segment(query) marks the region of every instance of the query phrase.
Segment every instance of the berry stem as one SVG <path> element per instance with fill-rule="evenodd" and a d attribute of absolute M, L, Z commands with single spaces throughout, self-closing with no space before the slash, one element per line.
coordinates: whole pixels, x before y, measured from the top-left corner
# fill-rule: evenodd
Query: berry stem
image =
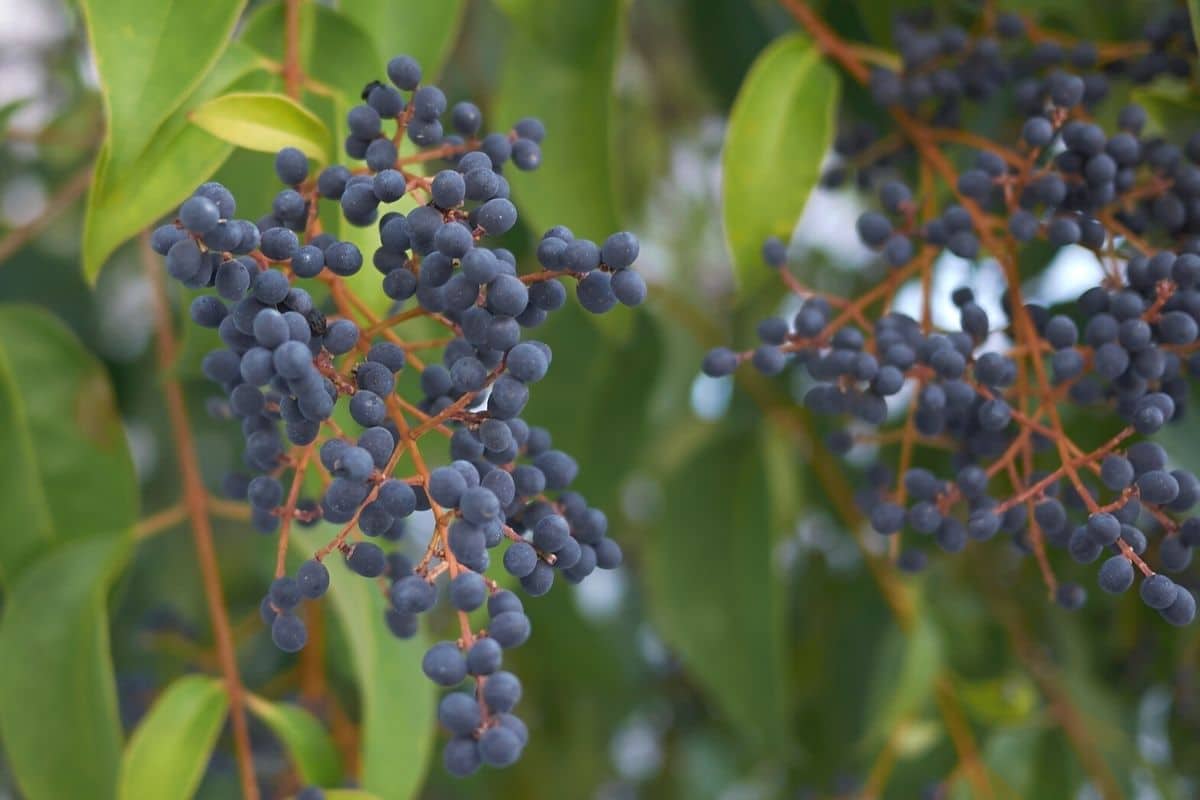
<path fill-rule="evenodd" d="M 280 529 L 275 568 L 275 578 L 282 578 L 286 573 L 286 557 L 288 548 L 290 529 L 294 516 L 301 488 L 303 484 L 307 467 L 315 446 L 315 441 L 301 448 L 296 456 L 293 479 L 284 505 L 280 511 Z"/>
<path fill-rule="evenodd" d="M 300 100 L 304 75 L 300 60 L 300 16 L 302 0 L 284 0 L 284 58 L 282 72 L 286 94 L 295 100 Z"/>

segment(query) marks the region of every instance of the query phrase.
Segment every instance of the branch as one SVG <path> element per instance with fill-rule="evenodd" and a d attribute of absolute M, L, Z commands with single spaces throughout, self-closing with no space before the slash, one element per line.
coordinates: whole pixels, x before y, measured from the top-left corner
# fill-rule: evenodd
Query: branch
<path fill-rule="evenodd" d="M 91 166 L 80 170 L 65 183 L 59 187 L 56 193 L 49 199 L 43 212 L 36 218 L 24 226 L 12 230 L 4 239 L 0 240 L 0 265 L 40 233 L 66 209 L 70 207 L 86 190 L 90 184 L 92 173 Z"/>
<path fill-rule="evenodd" d="M 143 232 L 140 238 L 141 251 L 147 277 L 154 289 L 158 361 L 184 495 L 184 502 L 190 522 L 219 660 L 229 696 L 230 719 L 244 800 L 258 800 L 260 796 L 255 776 L 246 713 L 244 691 L 238 671 L 232 633 L 224 599 L 208 513 L 207 495 L 201 477 L 181 385 L 173 370 L 177 349 L 161 267 L 150 246 L 148 232 Z"/>

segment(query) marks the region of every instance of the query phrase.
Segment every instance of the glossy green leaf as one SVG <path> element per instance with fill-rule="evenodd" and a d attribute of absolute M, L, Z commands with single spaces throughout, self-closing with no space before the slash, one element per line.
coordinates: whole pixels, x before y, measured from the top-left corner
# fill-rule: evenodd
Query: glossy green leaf
<path fill-rule="evenodd" d="M 117 800 L 186 800 L 192 796 L 204 773 L 228 710 L 228 696 L 222 681 L 208 676 L 192 675 L 178 678 L 160 695 L 132 734 L 122 758 Z"/>
<path fill-rule="evenodd" d="M 772 562 L 773 538 L 760 454 L 747 443 L 744 431 L 741 435 L 726 434 L 687 456 L 662 484 L 662 524 L 652 526 L 653 535 L 643 543 L 645 589 L 659 635 L 680 654 L 687 673 L 693 676 L 715 702 L 722 716 L 730 720 L 752 746 L 766 751 L 786 747 L 791 690 L 785 678 L 783 643 L 785 638 L 782 598 Z"/>
<path fill-rule="evenodd" d="M 263 92 L 239 92 L 216 97 L 193 110 L 189 116 L 191 122 L 214 136 L 237 146 L 263 152 L 276 152 L 285 147 L 299 148 L 311 159 L 321 162 L 327 162 L 331 148 L 331 136 L 324 123 L 314 114 L 286 95 Z"/>
<path fill-rule="evenodd" d="M 0 491 L 0 579 L 10 585 L 28 565 L 54 546 L 127 528 L 135 522 L 138 504 L 136 480 L 109 381 L 102 366 L 61 322 L 44 311 L 22 306 L 0 306 L 0 447 L 5 455 Z"/>
<path fill-rule="evenodd" d="M 361 723 L 361 785 L 384 800 L 410 800 L 421 786 L 429 761 L 436 729 L 435 716 L 436 687 L 422 676 L 420 662 L 429 643 L 423 633 L 402 642 L 389 633 L 384 621 L 386 602 L 377 585 L 349 571 L 341 558 L 331 557 L 327 561 L 333 584 L 327 598 L 346 642 L 360 695 Z M 304 559 L 336 534 L 336 528 L 324 524 L 311 531 L 293 530 L 291 541 Z"/>
<path fill-rule="evenodd" d="M 722 156 L 722 213 L 725 235 L 737 278 L 745 290 L 765 280 L 771 272 L 762 262 L 761 249 L 765 238 L 775 235 L 787 242 L 820 175 L 821 162 L 833 139 L 839 86 L 837 75 L 807 37 L 795 33 L 778 39 L 758 57 L 748 73 L 732 109 Z"/>
<path fill-rule="evenodd" d="M 452 48 L 461 23 L 466 4 L 463 0 L 445 0 L 435 3 L 418 0 L 340 0 L 339 5 L 342 12 L 371 34 L 378 52 L 386 59 L 399 54 L 407 54 L 416 59 L 422 66 L 426 82 L 431 82 L 437 78 Z"/>
<path fill-rule="evenodd" d="M 363 26 L 349 16 L 334 9 L 314 3 L 304 3 L 301 7 L 299 61 L 306 75 L 325 87 L 337 91 L 339 101 L 347 104 L 361 102 L 360 94 L 364 86 L 373 79 L 386 79 L 384 61 L 369 31 L 380 28 L 378 19 L 373 25 Z M 262 54 L 279 62 L 283 60 L 284 10 L 281 2 L 274 0 L 257 8 L 247 21 L 241 35 L 241 40 Z M 429 8 L 441 13 L 440 4 L 429 4 Z M 336 59 L 328 56 L 336 52 Z"/>
<path fill-rule="evenodd" d="M 245 0 L 213 0 L 199 4 L 177 0 L 128 0 L 118 3 L 84 0 L 83 6 L 91 47 L 96 61 L 105 102 L 108 157 L 114 165 L 124 166 L 132 162 L 156 136 L 159 127 L 199 84 L 224 51 Z"/>
<path fill-rule="evenodd" d="M 60 544 L 31 565 L 8 587 L 0 630 L 0 734 L 3 740 L 8 766 L 26 800 L 62 800 L 66 798 L 113 799 L 121 750 L 121 735 L 109 641 L 106 601 L 110 585 L 129 555 L 128 535 L 111 533 Z M 98 511 L 100 503 L 85 503 L 90 510 Z"/>
<path fill-rule="evenodd" d="M 326 789 L 323 793 L 326 800 L 384 800 L 380 796 L 366 791 L 351 789 Z"/>
<path fill-rule="evenodd" d="M 85 276 L 94 281 L 105 261 L 119 245 L 178 205 L 215 172 L 233 150 L 232 146 L 187 122 L 186 112 L 208 99 L 246 80 L 265 82 L 265 75 L 252 76 L 262 65 L 261 57 L 249 48 L 234 43 L 174 116 L 163 125 L 147 148 L 130 164 L 111 163 L 107 147 L 102 148 L 95 166 L 84 225 L 82 259 Z"/>
<path fill-rule="evenodd" d="M 546 125 L 542 168 L 532 173 L 506 172 L 515 193 L 522 219 L 538 233 L 556 224 L 569 225 L 577 235 L 600 240 L 620 227 L 619 205 L 614 180 L 616 169 L 612 137 L 613 83 L 615 66 L 624 32 L 624 4 L 618 0 L 530 0 L 506 5 L 512 23 L 494 112 L 488 122 L 492 130 L 503 130 L 525 116 L 539 117 Z"/>
<path fill-rule="evenodd" d="M 247 698 L 249 710 L 270 728 L 277 738 L 283 743 L 303 782 L 307 785 L 333 785 L 340 782 L 342 771 L 338 752 L 327 730 L 313 715 L 298 705 L 271 701 L 251 693 Z"/>

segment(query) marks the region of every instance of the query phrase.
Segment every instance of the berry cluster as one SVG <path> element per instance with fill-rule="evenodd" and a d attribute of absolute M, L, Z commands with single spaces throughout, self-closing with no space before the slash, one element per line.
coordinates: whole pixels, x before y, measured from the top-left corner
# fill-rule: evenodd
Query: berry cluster
<path fill-rule="evenodd" d="M 786 270 L 787 247 L 776 238 L 764 243 L 764 258 L 801 302 L 792 320 L 769 318 L 758 329 L 761 345 L 743 353 L 720 347 L 707 354 L 702 369 L 710 376 L 728 376 L 745 360 L 767 375 L 797 370 L 808 410 L 850 421 L 826 440 L 833 452 L 867 457 L 897 451 L 898 468 L 875 459 L 856 498 L 875 531 L 891 539 L 893 555 L 903 569 L 920 570 L 928 559 L 922 546 L 900 547 L 903 531 L 927 537 L 948 553 L 1004 532 L 1023 552 L 1035 554 L 1050 593 L 1066 608 L 1082 606 L 1087 592 L 1077 584 L 1056 580 L 1045 546 L 1063 548 L 1079 564 L 1104 556 L 1097 583 L 1106 593 L 1124 593 L 1141 573 L 1141 599 L 1173 625 L 1188 624 L 1196 614 L 1194 593 L 1152 568 L 1144 557 L 1154 540 L 1160 570 L 1183 572 L 1200 542 L 1200 517 L 1187 515 L 1200 501 L 1200 479 L 1185 469 L 1172 469 L 1163 447 L 1146 439 L 1183 415 L 1189 397 L 1189 377 L 1200 370 L 1200 131 L 1181 146 L 1143 133 L 1147 114 L 1135 104 L 1120 110 L 1118 130 L 1107 132 L 1091 118 L 1117 75 L 1143 82 L 1163 72 L 1187 74 L 1196 49 L 1188 27 L 1176 14 L 1147 28 L 1145 42 L 1099 46 L 1061 42 L 1015 16 L 1001 15 L 978 37 L 954 26 L 933 30 L 927 16 L 902 20 L 896 31 L 904 67 L 902 74 L 865 66 L 854 51 L 804 6 L 789 4 L 824 50 L 869 87 L 897 124 L 892 154 L 860 163 L 859 186 L 876 190 L 881 210 L 868 210 L 857 219 L 857 236 L 887 264 L 884 279 L 855 299 L 814 292 Z M 1086 247 L 1105 273 L 1072 307 L 1049 309 L 1022 299 L 1021 256 L 1045 245 Z M 969 287 L 953 292 L 958 328 L 938 331 L 932 323 L 932 271 L 941 254 L 999 262 L 1007 282 L 1000 318 L 988 313 Z M 958 127 L 964 101 L 1006 104 L 1012 130 L 993 139 Z M 1065 415 L 1097 417 L 1112 432 L 1100 445 L 1086 448 L 1064 430 Z M 919 320 L 891 307 L 898 290 L 908 279 L 921 282 L 924 309 Z M 947 184 L 955 200 L 939 210 L 933 184 L 936 175 Z M 843 152 L 881 150 L 858 130 Z M 944 146 L 965 148 L 967 168 L 958 170 Z M 921 180 L 916 194 L 903 178 L 909 165 Z M 846 173 L 842 163 L 825 181 L 836 185 Z"/>
<path fill-rule="evenodd" d="M 1011 110 L 1024 117 L 1041 116 L 1048 98 L 1064 108 L 1080 105 L 1088 112 L 1108 100 L 1114 80 L 1143 85 L 1161 76 L 1189 79 L 1197 53 L 1186 8 L 1178 7 L 1147 22 L 1138 41 L 1098 44 L 1084 40 L 1069 40 L 1039 28 L 1032 21 L 1012 12 L 1000 12 L 971 30 L 954 24 L 938 25 L 930 9 L 902 13 L 896 20 L 892 31 L 899 57 L 899 68 L 860 65 L 858 77 L 868 85 L 873 101 L 883 108 L 898 108 L 921 117 L 929 127 L 942 129 L 950 141 L 973 107 L 996 101 L 1003 92 L 1011 92 Z M 835 139 L 834 150 L 841 159 L 822 176 L 826 187 L 838 187 L 853 173 L 861 189 L 871 186 L 875 174 L 889 170 L 910 147 L 903 139 L 880 143 L 874 125 L 862 122 L 847 125 Z M 1048 136 L 1052 130 L 1036 123 L 1033 135 Z"/>
<path fill-rule="evenodd" d="M 249 501 L 256 529 L 281 534 L 276 576 L 260 608 L 277 646 L 290 653 L 303 648 L 308 635 L 296 606 L 325 594 L 331 579 L 323 560 L 338 551 L 353 572 L 378 582 L 389 600 L 385 624 L 400 639 L 415 635 L 419 615 L 434 607 L 442 574 L 459 624 L 459 637 L 433 646 L 424 656 L 423 672 L 441 687 L 455 687 L 471 676 L 475 693 L 450 693 L 440 702 L 439 719 L 454 736 L 445 748 L 445 765 L 455 775 L 515 763 L 528 738 L 524 724 L 511 713 L 521 694 L 520 682 L 502 667 L 502 651 L 525 643 L 531 627 L 517 596 L 486 576 L 492 550 L 504 544 L 503 567 L 532 597 L 548 593 L 557 573 L 573 584 L 622 562 L 621 548 L 606 535 L 607 518 L 569 488 L 579 469 L 572 457 L 552 446 L 550 433 L 521 419 L 531 386 L 546 375 L 553 355 L 546 343 L 522 340 L 524 330 L 541 325 L 567 298 L 560 278 L 576 279 L 579 302 L 594 314 L 644 300 L 646 284 L 631 267 L 638 255 L 638 239 L 622 231 L 597 244 L 558 226 L 547 232 L 536 249 L 541 270 L 520 275 L 512 252 L 483 242 L 510 230 L 518 220 L 503 168 L 536 169 L 544 130 L 536 119 L 523 119 L 509 132 L 478 136 L 482 116 L 475 105 L 461 101 L 448 112 L 456 134 L 442 135 L 447 99 L 437 87 L 421 84 L 421 70 L 413 59 L 400 55 L 386 66 L 392 86 L 373 81 L 363 92 L 365 103 L 349 110 L 345 152 L 366 167 L 329 166 L 311 179 L 306 155 L 290 147 L 278 152 L 274 168 L 285 187 L 258 223 L 235 218 L 236 200 L 222 185 L 207 182 L 182 204 L 176 220 L 155 230 L 151 242 L 173 276 L 189 288 L 216 288 L 195 298 L 190 313 L 196 324 L 217 329 L 225 347 L 204 357 L 203 372 L 226 392 L 215 409 L 241 420 L 247 474 L 233 473 L 225 480 L 228 495 Z M 321 231 L 320 199 L 334 201 L 353 226 L 378 226 L 380 245 L 371 258 L 394 308 L 381 320 L 344 282 L 365 264 L 358 246 Z M 322 520 L 342 526 L 335 537 L 292 575 L 284 574 L 288 530 Z M 433 512 L 434 534 L 419 561 L 377 545 L 405 540 L 407 520 L 417 511 Z M 394 328 L 418 316 L 445 328 L 447 336 L 435 341 L 405 341 Z M 417 442 L 436 434 L 448 438 L 450 464 L 430 469 Z M 405 400 L 398 381 L 415 369 L 419 396 Z M 408 195 L 421 200 L 409 213 L 380 210 Z M 449 165 L 429 178 L 416 168 L 440 159 Z M 415 350 L 441 350 L 442 364 L 426 363 Z M 469 615 L 486 606 L 488 623 L 476 630 Z M 402 157 L 398 149 L 405 136 L 422 150 Z M 406 457 L 415 474 L 397 477 L 396 471 Z M 311 293 L 297 283 L 312 278 Z"/>

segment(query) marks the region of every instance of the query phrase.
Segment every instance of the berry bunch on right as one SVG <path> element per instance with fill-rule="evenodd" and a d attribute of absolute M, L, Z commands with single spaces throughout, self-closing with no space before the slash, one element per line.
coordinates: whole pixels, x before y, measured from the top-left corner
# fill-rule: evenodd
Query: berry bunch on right
<path fill-rule="evenodd" d="M 826 54 L 867 87 L 894 127 L 882 132 L 849 117 L 824 184 L 837 187 L 850 177 L 879 203 L 856 220 L 859 239 L 878 254 L 877 281 L 852 298 L 815 291 L 789 269 L 788 247 L 776 238 L 764 243 L 764 259 L 797 298 L 794 315 L 763 320 L 755 349 L 712 349 L 702 367 L 712 377 L 731 375 L 746 360 L 767 376 L 791 371 L 808 410 L 836 421 L 825 440 L 830 449 L 865 467 L 866 479 L 855 500 L 873 529 L 889 539 L 892 556 L 902 569 L 922 570 L 932 547 L 950 553 L 1001 535 L 1035 559 L 1051 595 L 1064 607 L 1079 608 L 1088 596 L 1084 584 L 1058 579 L 1051 558 L 1054 549 L 1080 564 L 1098 563 L 1094 584 L 1111 595 L 1136 588 L 1143 602 L 1175 626 L 1192 622 L 1197 606 L 1187 571 L 1200 540 L 1200 478 L 1171 461 L 1156 439 L 1188 410 L 1191 380 L 1200 374 L 1200 131 L 1150 132 L 1146 110 L 1133 103 L 1113 110 L 1114 127 L 1098 124 L 1114 86 L 1189 75 L 1197 52 L 1184 12 L 1151 21 L 1139 41 L 1096 44 L 1058 36 L 1017 15 L 985 13 L 960 25 L 923 12 L 899 17 L 894 32 L 900 55 L 898 71 L 870 65 L 803 2 L 786 4 Z M 1025 280 L 1064 247 L 1094 262 L 1099 279 L 1073 303 L 1050 307 L 1027 301 Z M 982 297 L 965 285 L 946 298 L 935 297 L 933 274 L 946 257 L 998 265 L 1005 284 L 997 297 Z M 904 285 L 919 286 L 920 312 L 903 314 L 894 303 Z M 952 302 L 957 325 L 935 326 L 933 306 Z M 976 130 L 967 123 L 983 108 L 1005 123 Z"/>

